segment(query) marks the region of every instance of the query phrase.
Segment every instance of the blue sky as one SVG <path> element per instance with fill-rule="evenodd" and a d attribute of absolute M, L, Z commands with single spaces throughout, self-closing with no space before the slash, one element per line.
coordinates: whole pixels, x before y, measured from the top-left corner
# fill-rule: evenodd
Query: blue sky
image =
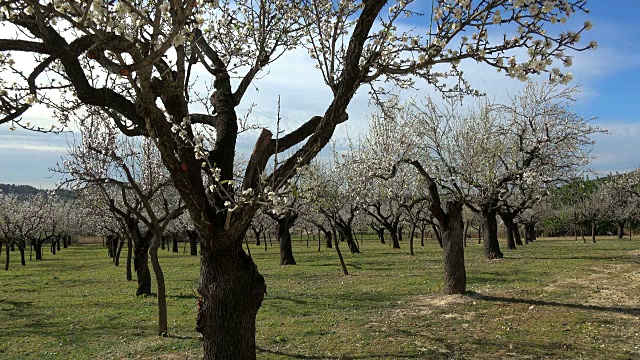
<path fill-rule="evenodd" d="M 573 84 L 580 84 L 582 92 L 574 108 L 576 112 L 586 117 L 596 117 L 595 124 L 609 130 L 610 134 L 597 136 L 593 154 L 598 156 L 591 167 L 599 173 L 630 170 L 640 165 L 636 144 L 640 143 L 640 67 L 640 22 L 636 19 L 640 13 L 640 0 L 617 0 L 613 1 L 591 0 L 588 5 L 591 15 L 575 17 L 571 20 L 579 24 L 588 17 L 593 23 L 593 30 L 583 35 L 583 45 L 592 40 L 598 41 L 598 50 L 575 54 L 574 65 L 571 70 L 574 74 Z M 251 90 L 239 108 L 241 113 L 253 103 L 258 104 L 251 115 L 260 124 L 270 123 L 277 111 L 278 94 L 281 96 L 281 110 L 284 129 L 290 131 L 313 115 L 321 115 L 328 103 L 330 94 L 317 72 L 309 73 L 309 69 L 313 66 L 306 55 L 300 52 L 291 52 L 270 67 L 270 74 L 256 83 L 257 88 Z M 47 135 L 30 133 L 25 131 L 10 132 L 7 126 L 0 126 L 0 183 L 29 184 L 38 187 L 52 187 L 56 180 L 49 171 L 66 151 L 67 140 L 64 135 Z M 516 80 L 510 79 L 472 64 L 467 71 L 472 85 L 498 98 L 503 98 L 523 85 Z M 352 139 L 366 130 L 366 114 L 370 112 L 365 89 L 356 95 L 349 109 L 350 119 L 336 134 L 337 141 L 344 143 L 347 131 Z M 38 109 L 27 114 L 25 119 L 47 124 L 52 124 L 46 109 Z M 244 134 L 240 141 L 241 146 L 249 153 L 252 146 L 252 134 Z"/>

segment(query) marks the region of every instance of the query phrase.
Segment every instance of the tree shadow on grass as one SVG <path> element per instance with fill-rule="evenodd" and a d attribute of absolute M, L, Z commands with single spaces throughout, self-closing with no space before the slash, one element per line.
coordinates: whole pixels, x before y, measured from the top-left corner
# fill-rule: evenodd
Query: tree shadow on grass
<path fill-rule="evenodd" d="M 575 309 L 618 313 L 635 316 L 640 316 L 640 308 L 636 308 L 615 306 L 610 307 L 604 306 L 580 304 L 564 303 L 552 301 L 530 299 L 526 299 L 510 297 L 502 297 L 482 294 L 475 292 L 467 292 L 466 295 L 474 299 L 497 302 L 516 303 L 540 306 L 551 306 L 571 308 Z"/>
<path fill-rule="evenodd" d="M 307 304 L 307 301 L 290 297 L 272 296 L 267 296 L 265 300 L 277 300 L 288 301 L 292 302 L 296 304 L 302 305 Z"/>
<path fill-rule="evenodd" d="M 429 354 L 422 354 L 418 356 L 414 354 L 393 354 L 389 353 L 349 356 L 344 355 L 327 357 L 328 356 L 309 355 L 286 353 L 285 352 L 257 347 L 257 353 L 267 353 L 293 359 L 314 359 L 321 360 L 335 359 L 346 360 L 369 359 L 384 359 L 388 358 L 399 359 L 414 359 L 418 358 L 433 359 L 437 356 L 434 352 L 434 357 L 430 357 Z"/>

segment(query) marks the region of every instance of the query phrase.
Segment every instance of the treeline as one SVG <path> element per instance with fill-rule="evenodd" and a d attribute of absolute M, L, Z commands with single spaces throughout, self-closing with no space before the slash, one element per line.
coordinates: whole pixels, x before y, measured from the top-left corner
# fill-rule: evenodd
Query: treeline
<path fill-rule="evenodd" d="M 46 194 L 50 192 L 50 190 L 43 189 L 39 189 L 29 185 L 13 184 L 8 184 L 0 183 L 0 193 L 9 194 L 14 194 L 23 199 L 29 196 L 40 194 Z M 58 189 L 53 191 L 58 197 L 62 199 L 69 200 L 76 198 L 75 192 L 65 189 Z"/>

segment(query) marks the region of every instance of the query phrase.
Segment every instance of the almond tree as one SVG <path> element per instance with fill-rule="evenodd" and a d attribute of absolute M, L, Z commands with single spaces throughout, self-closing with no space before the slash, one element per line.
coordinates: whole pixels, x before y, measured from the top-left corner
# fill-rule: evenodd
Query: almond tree
<path fill-rule="evenodd" d="M 380 82 L 407 87 L 418 78 L 444 92 L 476 93 L 463 78 L 458 62 L 466 59 L 475 60 L 520 80 L 532 73 L 548 72 L 553 81 L 570 81 L 571 74 L 552 67 L 555 58 L 570 65 L 571 56 L 564 51 L 577 48 L 582 32 L 592 26 L 588 22 L 574 30 L 555 31 L 567 26 L 547 26 L 556 23 L 564 24 L 575 11 L 585 11 L 586 0 L 558 1 L 459 0 L 454 3 L 439 1 L 432 13 L 428 34 L 423 29 L 401 32 L 396 26 L 399 18 L 420 16 L 413 1 L 350 1 L 308 0 L 289 2 L 280 0 L 199 2 L 190 0 L 152 1 L 132 0 L 109 1 L 1 0 L 2 22 L 12 28 L 0 40 L 2 74 L 15 73 L 16 85 L 3 78 L 0 106 L 4 122 L 30 127 L 19 119 L 36 103 L 50 106 L 63 125 L 69 114 L 84 106 L 105 108 L 123 135 L 150 137 L 159 148 L 163 161 L 203 240 L 200 291 L 202 298 L 198 327 L 204 331 L 205 359 L 255 359 L 255 318 L 267 288 L 253 261 L 242 251 L 242 240 L 256 210 L 271 199 L 251 201 L 239 192 L 260 189 L 260 179 L 269 157 L 301 144 L 297 151 L 265 177 L 275 193 L 293 176 L 297 166 L 308 164 L 329 141 L 337 125 L 347 120 L 346 109 L 361 85 L 371 85 L 378 96 Z M 277 140 L 266 128 L 258 138 L 254 152 L 247 165 L 242 186 L 229 184 L 234 174 L 236 142 L 239 129 L 237 109 L 250 86 L 288 49 L 307 48 L 331 91 L 326 110 Z M 12 58 L 14 51 L 33 54 L 37 63 L 34 68 Z M 197 113 L 190 102 L 196 99 L 208 99 L 204 113 Z M 216 136 L 205 141 L 199 136 L 203 127 Z M 210 77 L 191 77 L 196 70 L 209 72 Z M 202 80 L 214 80 L 205 92 Z M 526 47 L 527 55 L 515 54 Z M 595 42 L 581 48 L 595 48 Z"/>
<path fill-rule="evenodd" d="M 158 257 L 158 247 L 168 225 L 183 213 L 184 208 L 172 188 L 171 181 L 163 167 L 156 147 L 149 139 L 121 138 L 116 128 L 105 120 L 104 113 L 96 112 L 79 119 L 79 126 L 82 132 L 81 143 L 70 148 L 68 157 L 64 161 L 65 168 L 58 170 L 69 176 L 63 181 L 71 187 L 80 189 L 86 186 L 98 189 L 102 195 L 102 200 L 109 210 L 124 223 L 136 247 L 134 264 L 138 277 L 139 287 L 136 295 L 150 294 L 150 276 L 147 265 L 147 251 L 149 254 L 156 279 L 159 314 L 158 335 L 164 335 L 168 332 L 166 298 L 164 276 Z M 141 224 L 148 230 L 143 234 L 141 230 Z"/>

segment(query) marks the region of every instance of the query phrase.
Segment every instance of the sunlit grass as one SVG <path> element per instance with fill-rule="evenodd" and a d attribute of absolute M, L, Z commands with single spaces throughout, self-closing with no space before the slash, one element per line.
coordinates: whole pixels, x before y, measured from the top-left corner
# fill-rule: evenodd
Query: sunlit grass
<path fill-rule="evenodd" d="M 267 282 L 268 292 L 257 319 L 258 357 L 262 359 L 383 359 L 406 358 L 427 359 L 546 358 L 569 359 L 640 359 L 640 242 L 608 239 L 595 244 L 563 240 L 543 240 L 505 253 L 506 259 L 494 261 L 484 260 L 481 245 L 470 240 L 466 252 L 469 296 L 440 297 L 442 286 L 441 249 L 430 240 L 424 248 L 416 244 L 416 256 L 408 256 L 408 241 L 401 242 L 402 250 L 393 250 L 370 237 L 362 243 L 362 254 L 350 255 L 346 246 L 342 246 L 350 276 L 343 276 L 334 250 L 323 248 L 317 253 L 317 243 L 294 242 L 294 254 L 299 265 L 280 267 L 276 244 L 265 249 L 251 245 L 251 253 Z M 75 245 L 55 255 L 45 254 L 44 260 L 20 266 L 17 252 L 13 253 L 10 271 L 0 271 L 0 359 L 94 359 L 153 358 L 180 359 L 200 357 L 202 343 L 194 329 L 196 301 L 193 292 L 198 282 L 198 258 L 185 254 L 160 251 L 167 284 L 170 338 L 155 337 L 156 306 L 154 297 L 138 298 L 134 297 L 136 284 L 125 280 L 124 257 L 120 267 L 114 266 L 99 245 Z"/>

